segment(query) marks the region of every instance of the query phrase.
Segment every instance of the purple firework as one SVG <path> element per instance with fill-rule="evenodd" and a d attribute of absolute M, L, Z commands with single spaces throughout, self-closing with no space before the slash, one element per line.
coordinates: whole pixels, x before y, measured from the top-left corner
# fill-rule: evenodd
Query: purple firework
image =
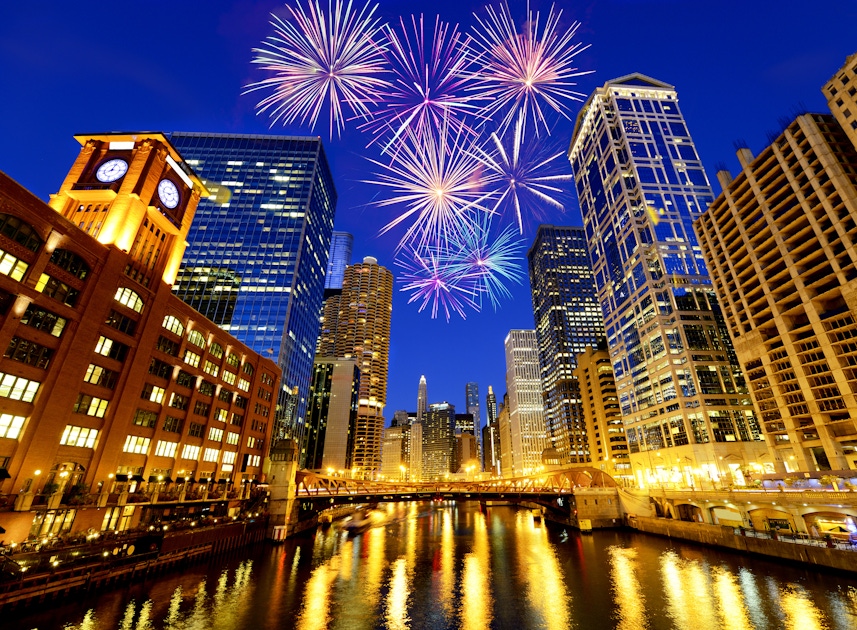
<path fill-rule="evenodd" d="M 472 278 L 451 266 L 445 265 L 441 262 L 442 254 L 431 247 L 421 249 L 412 249 L 400 253 L 395 263 L 404 270 L 399 276 L 399 280 L 402 284 L 402 291 L 411 293 L 407 303 L 419 302 L 419 313 L 431 305 L 431 317 L 436 318 L 439 311 L 443 312 L 448 322 L 452 313 L 456 313 L 466 320 L 466 309 L 471 308 L 478 311 L 479 306 L 476 300 L 478 296 Z"/>
<path fill-rule="evenodd" d="M 580 24 L 575 21 L 567 30 L 560 27 L 561 10 L 555 11 L 552 4 L 544 24 L 544 28 L 540 30 L 540 13 L 531 11 L 527 2 L 527 20 L 520 33 L 510 13 L 508 3 L 504 2 L 497 11 L 489 5 L 485 19 L 474 13 L 478 25 L 474 29 L 473 41 L 481 69 L 474 75 L 475 83 L 470 89 L 484 99 L 483 115 L 490 118 L 503 115 L 497 127 L 502 131 L 509 125 L 518 111 L 534 122 L 537 134 L 540 125 L 549 133 L 549 128 L 542 109 L 543 105 L 566 117 L 564 102 L 568 100 L 582 101 L 586 96 L 572 88 L 576 85 L 575 78 L 592 72 L 579 70 L 575 64 L 575 55 L 589 47 L 573 41 Z"/>
<path fill-rule="evenodd" d="M 267 113 L 272 119 L 272 125 L 281 120 L 284 125 L 299 121 L 314 128 L 325 104 L 329 107 L 331 138 L 335 124 L 338 135 L 343 130 L 345 118 L 343 105 L 356 117 L 369 118 L 371 111 L 390 87 L 385 78 L 384 41 L 380 19 L 374 16 L 377 5 L 366 4 L 359 11 L 352 8 L 352 0 L 328 0 L 327 12 L 316 2 L 296 0 L 289 8 L 292 20 L 284 21 L 273 14 L 271 24 L 276 32 L 264 41 L 261 48 L 254 49 L 255 57 L 252 61 L 273 76 L 247 85 L 244 93 L 272 89 L 271 93 L 257 104 L 258 113 Z"/>

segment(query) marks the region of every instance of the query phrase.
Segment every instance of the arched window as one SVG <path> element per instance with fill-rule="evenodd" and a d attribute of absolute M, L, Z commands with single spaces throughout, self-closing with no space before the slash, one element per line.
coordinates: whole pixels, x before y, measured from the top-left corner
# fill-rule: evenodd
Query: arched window
<path fill-rule="evenodd" d="M 185 328 L 181 321 L 177 317 L 170 315 L 166 315 L 163 322 L 163 327 L 173 333 L 179 336 L 183 336 Z"/>
<path fill-rule="evenodd" d="M 227 357 L 227 364 L 237 369 L 240 365 L 240 358 L 236 354 L 230 353 Z"/>
<path fill-rule="evenodd" d="M 206 344 L 205 337 L 197 330 L 192 330 L 188 332 L 188 341 L 192 344 L 201 348 L 205 348 Z"/>
<path fill-rule="evenodd" d="M 57 249 L 51 254 L 50 262 L 60 268 L 63 269 L 81 280 L 85 278 L 89 272 L 89 267 L 79 255 L 64 249 Z"/>
<path fill-rule="evenodd" d="M 243 366 L 243 372 L 249 375 L 251 375 L 255 372 L 253 366 L 248 363 L 244 362 L 246 363 Z"/>
<path fill-rule="evenodd" d="M 139 313 L 143 311 L 144 303 L 138 294 L 132 290 L 128 288 L 119 287 L 115 295 L 115 300 L 124 305 Z"/>
<path fill-rule="evenodd" d="M 0 234 L 22 245 L 29 250 L 34 252 L 38 250 L 43 241 L 36 233 L 33 227 L 15 216 L 0 213 Z"/>
<path fill-rule="evenodd" d="M 217 342 L 213 342 L 209 347 L 209 351 L 210 355 L 216 358 L 222 358 L 224 351 L 221 345 Z"/>

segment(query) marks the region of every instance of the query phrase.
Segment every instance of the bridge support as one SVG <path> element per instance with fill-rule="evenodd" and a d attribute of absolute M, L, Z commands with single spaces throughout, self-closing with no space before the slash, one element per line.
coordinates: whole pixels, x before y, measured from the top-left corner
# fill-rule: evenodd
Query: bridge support
<path fill-rule="evenodd" d="M 281 542 L 292 533 L 295 519 L 296 474 L 298 465 L 298 448 L 293 439 L 277 440 L 272 448 L 270 456 L 271 460 L 269 487 L 270 491 L 269 504 L 269 522 L 267 536 L 269 540 Z"/>

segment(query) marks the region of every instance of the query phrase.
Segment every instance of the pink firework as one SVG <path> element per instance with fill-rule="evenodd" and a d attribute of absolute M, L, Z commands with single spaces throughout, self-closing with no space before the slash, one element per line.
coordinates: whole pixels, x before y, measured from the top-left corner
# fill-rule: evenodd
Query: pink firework
<path fill-rule="evenodd" d="M 346 116 L 342 109 L 346 106 L 353 116 L 369 119 L 371 110 L 382 100 L 382 94 L 390 88 L 385 78 L 384 41 L 380 19 L 374 16 L 377 5 L 366 4 L 359 11 L 354 9 L 351 0 L 328 0 L 327 12 L 316 2 L 296 0 L 289 8 L 292 20 L 284 21 L 272 14 L 272 23 L 275 33 L 264 41 L 261 48 L 254 49 L 255 57 L 252 61 L 273 76 L 246 86 L 245 93 L 260 90 L 273 90 L 257 104 L 258 113 L 267 113 L 272 119 L 272 125 L 281 120 L 284 125 L 299 121 L 314 128 L 325 105 L 329 106 L 330 134 L 332 138 L 334 126 L 340 135 Z"/>
<path fill-rule="evenodd" d="M 431 248 L 404 250 L 395 262 L 403 270 L 398 279 L 402 286 L 402 291 L 411 293 L 407 303 L 419 302 L 419 313 L 431 305 L 431 317 L 436 318 L 439 312 L 443 312 L 448 322 L 453 312 L 466 319 L 466 309 L 479 310 L 477 291 L 474 287 L 472 278 L 451 266 L 445 265 L 441 262 L 442 255 Z"/>
<path fill-rule="evenodd" d="M 561 10 L 555 11 L 552 4 L 542 30 L 539 12 L 531 11 L 527 2 L 527 20 L 520 33 L 511 15 L 508 4 L 504 2 L 497 11 L 489 5 L 485 19 L 473 14 L 479 24 L 474 27 L 474 45 L 481 68 L 474 76 L 475 83 L 470 89 L 484 99 L 483 115 L 494 119 L 499 115 L 498 127 L 502 131 L 509 125 L 519 110 L 535 124 L 537 133 L 540 126 L 550 131 L 542 109 L 546 107 L 566 117 L 565 101 L 582 101 L 586 96 L 572 88 L 577 85 L 574 79 L 591 72 L 578 70 L 574 56 L 589 47 L 573 41 L 580 24 L 575 21 L 567 30 L 560 27 Z"/>

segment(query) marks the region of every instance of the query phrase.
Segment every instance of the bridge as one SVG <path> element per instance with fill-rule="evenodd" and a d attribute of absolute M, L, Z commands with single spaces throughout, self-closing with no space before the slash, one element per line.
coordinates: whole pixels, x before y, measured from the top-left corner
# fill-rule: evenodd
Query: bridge
<path fill-rule="evenodd" d="M 617 481 L 602 471 L 587 466 L 541 473 L 535 476 L 465 481 L 406 482 L 364 480 L 324 475 L 306 470 L 298 470 L 295 476 L 297 517 L 300 522 L 314 519 L 321 511 L 346 504 L 353 504 L 416 500 L 437 500 L 527 502 L 542 506 L 548 515 L 557 520 L 568 521 L 577 511 L 576 493 L 598 489 L 612 490 L 618 487 Z"/>

